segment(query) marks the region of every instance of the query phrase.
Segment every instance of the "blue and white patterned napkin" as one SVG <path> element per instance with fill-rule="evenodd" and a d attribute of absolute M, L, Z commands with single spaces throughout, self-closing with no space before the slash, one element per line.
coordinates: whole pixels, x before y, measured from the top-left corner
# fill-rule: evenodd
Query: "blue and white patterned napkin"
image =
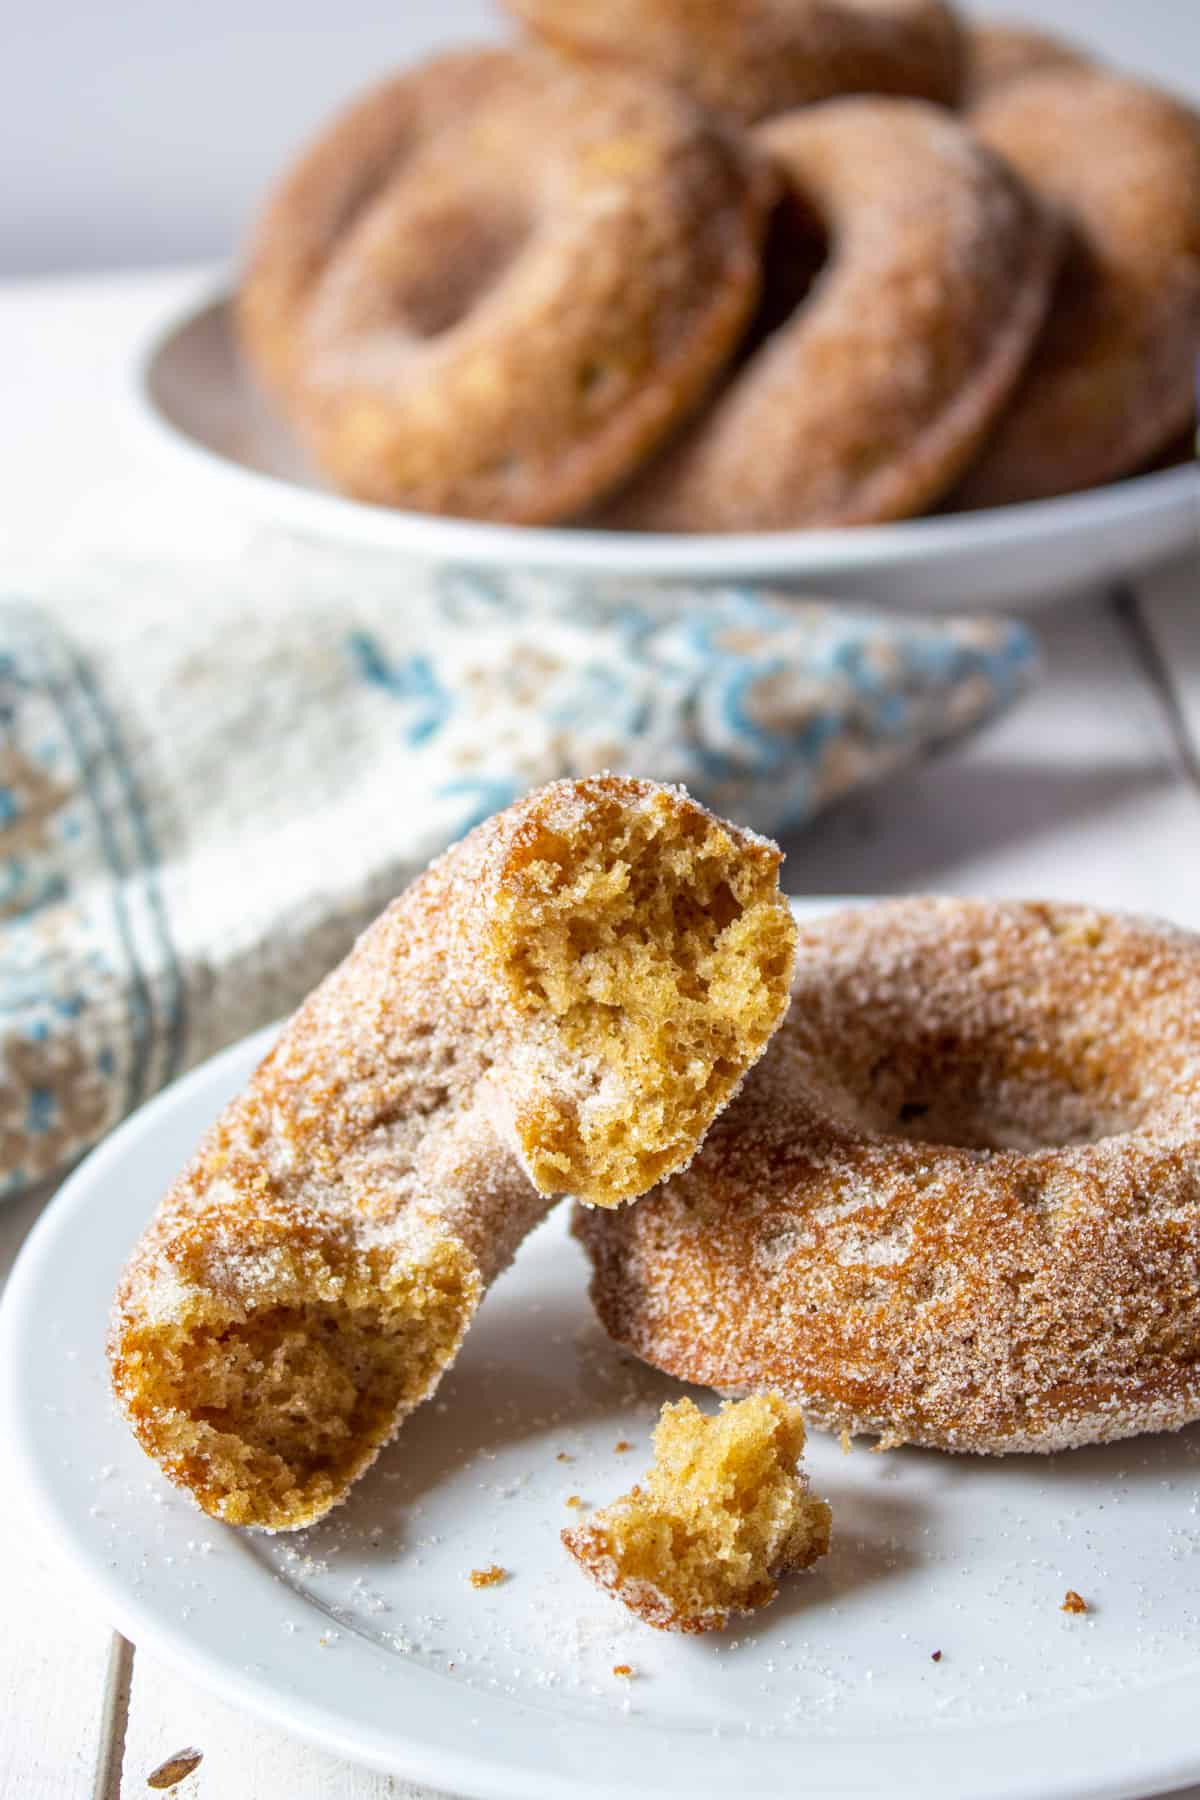
<path fill-rule="evenodd" d="M 536 782 L 608 768 L 679 782 L 722 812 L 774 835 L 790 830 L 838 797 L 975 726 L 1013 700 L 1031 680 L 1037 658 L 1025 628 L 996 620 L 918 620 L 727 587 L 708 591 L 584 583 L 531 575 L 500 577 L 315 554 L 292 547 L 222 566 L 105 563 L 12 593 L 0 606 L 0 1194 L 56 1172 L 178 1071 L 295 1005 L 373 915 L 437 850 Z"/>

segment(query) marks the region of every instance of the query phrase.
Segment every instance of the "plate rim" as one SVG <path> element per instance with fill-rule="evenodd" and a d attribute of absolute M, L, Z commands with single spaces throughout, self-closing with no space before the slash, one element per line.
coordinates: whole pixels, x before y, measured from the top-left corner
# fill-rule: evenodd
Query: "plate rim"
<path fill-rule="evenodd" d="M 196 1644 L 168 1589 L 136 1594 L 74 1514 L 47 1461 L 43 1467 L 33 1416 L 37 1404 L 21 1375 L 65 1239 L 78 1245 L 80 1223 L 109 1217 L 90 1198 L 152 1137 L 169 1126 L 176 1109 L 207 1089 L 228 1089 L 247 1074 L 279 1033 L 276 1021 L 202 1062 L 122 1122 L 74 1171 L 38 1219 L 16 1260 L 0 1305 L 0 1438 L 11 1446 L 13 1484 L 24 1493 L 27 1513 L 96 1595 L 120 1632 L 227 1703 L 347 1760 L 482 1800 L 602 1800 L 614 1787 L 588 1770 L 544 1770 L 512 1759 L 515 1728 L 511 1722 L 496 1749 L 453 1750 L 407 1730 L 403 1714 L 387 1729 L 355 1719 L 322 1698 L 323 1678 L 311 1650 L 300 1671 L 312 1670 L 307 1691 L 270 1662 L 249 1670 L 232 1645 L 223 1658 Z M 1195 1726 L 1194 1673 L 1185 1672 L 1132 1692 L 1073 1704 L 1048 1715 L 955 1727 L 932 1739 L 890 1729 L 856 1739 L 720 1740 L 731 1750 L 736 1741 L 743 1772 L 753 1777 L 755 1749 L 799 1746 L 821 1792 L 866 1798 L 878 1789 L 846 1764 L 866 1757 L 875 1768 L 891 1768 L 889 1787 L 899 1800 L 927 1796 L 979 1800 L 1118 1800 L 1164 1792 L 1200 1779 L 1200 1730 Z M 642 1784 L 619 1783 L 631 1800 L 664 1800 L 686 1792 L 698 1798 L 728 1793 L 728 1774 L 713 1787 L 697 1786 L 693 1771 L 685 1770 L 686 1787 L 652 1779 L 665 1756 Z M 802 902 L 800 916 L 813 917 L 864 897 L 820 896 Z M 611 1731 L 611 1721 L 564 1719 L 560 1729 L 584 1739 Z M 678 1743 L 679 1735 L 647 1723 L 636 1735 L 638 1745 Z M 1069 1767 L 1047 1770 L 1045 1753 L 1070 1731 Z M 475 1693 L 471 1701 L 482 1716 L 490 1707 L 520 1713 L 522 1704 Z M 960 1784 L 966 1760 L 986 1770 L 984 1781 L 968 1790 Z M 417 1665 L 404 1665 L 406 1677 L 436 1681 L 443 1678 Z"/>
<path fill-rule="evenodd" d="M 983 555 L 1072 539 L 1094 523 L 1099 508 L 1113 528 L 1155 518 L 1199 517 L 1200 462 L 1147 472 L 1078 493 L 967 513 L 848 528 L 747 533 L 643 533 L 503 524 L 419 513 L 367 503 L 250 467 L 211 447 L 176 423 L 160 402 L 155 385 L 160 362 L 182 335 L 218 315 L 227 328 L 235 293 L 228 278 L 210 278 L 181 302 L 172 305 L 137 339 L 126 365 L 123 397 L 127 414 L 138 435 L 182 465 L 239 492 L 285 525 L 337 542 L 480 566 L 548 570 L 600 576 L 687 577 L 712 580 L 775 576 L 795 581 L 907 570 L 967 553 Z"/>

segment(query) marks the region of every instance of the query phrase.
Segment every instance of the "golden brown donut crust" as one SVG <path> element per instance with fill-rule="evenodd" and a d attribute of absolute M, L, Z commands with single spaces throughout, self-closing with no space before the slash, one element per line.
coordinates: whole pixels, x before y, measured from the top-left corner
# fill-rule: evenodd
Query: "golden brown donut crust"
<path fill-rule="evenodd" d="M 692 1166 L 620 1215 L 579 1212 L 575 1228 L 594 1261 L 592 1296 L 604 1325 L 619 1342 L 670 1374 L 728 1391 L 771 1387 L 800 1402 L 811 1423 L 963 1452 L 1049 1451 L 1184 1425 L 1200 1416 L 1200 938 L 1159 924 L 1069 906 L 920 899 L 887 903 L 802 926 L 791 1010 L 769 1051 Z"/>
<path fill-rule="evenodd" d="M 615 1205 L 685 1161 L 766 1043 L 786 1006 L 795 926 L 777 887 L 778 848 L 716 819 L 677 789 L 612 776 L 552 784 L 491 819 L 444 855 L 383 914 L 308 999 L 166 1195 L 121 1278 L 108 1341 L 113 1388 L 143 1448 L 210 1513 L 230 1523 L 288 1529 L 310 1523 L 338 1501 L 451 1363 L 483 1293 L 558 1192 Z"/>
<path fill-rule="evenodd" d="M 745 123 L 838 95 L 867 92 L 910 96 L 950 105 L 958 98 L 962 78 L 963 38 L 956 12 L 942 0 L 506 0 L 510 11 L 529 28 L 556 46 L 581 56 L 633 63 L 655 72 L 714 109 Z"/>
<path fill-rule="evenodd" d="M 970 116 L 981 139 L 1007 158 L 1044 203 L 1060 208 L 1068 224 L 1069 247 L 1046 327 L 1024 379 L 954 499 L 963 506 L 982 507 L 1031 500 L 1095 486 L 1132 472 L 1162 449 L 1194 416 L 1195 359 L 1200 348 L 1200 116 L 1164 93 L 1101 70 L 1035 72 L 984 98 Z"/>
<path fill-rule="evenodd" d="M 963 103 L 968 109 L 1005 86 L 1032 73 L 1050 69 L 1084 68 L 1094 66 L 1096 59 L 1077 46 L 1055 35 L 1016 21 L 978 20 L 967 26 Z"/>
<path fill-rule="evenodd" d="M 679 94 L 634 72 L 581 70 L 545 51 L 496 49 L 449 54 L 395 78 L 355 104 L 318 139 L 281 183 L 260 221 L 240 295 L 238 322 L 243 347 L 334 484 L 360 499 L 432 512 L 527 523 L 554 521 L 578 511 L 629 473 L 700 395 L 735 343 L 758 293 L 758 256 L 766 191 L 743 146 Z"/>
<path fill-rule="evenodd" d="M 887 521 L 919 513 L 955 481 L 1018 379 L 1043 318 L 1057 256 L 1057 232 L 1009 171 L 948 113 L 914 100 L 847 99 L 789 114 L 757 129 L 756 142 L 776 162 L 792 211 L 814 220 L 830 246 L 826 262 L 795 311 L 750 354 L 699 420 L 608 508 L 605 523 L 667 531 L 765 530 Z"/>

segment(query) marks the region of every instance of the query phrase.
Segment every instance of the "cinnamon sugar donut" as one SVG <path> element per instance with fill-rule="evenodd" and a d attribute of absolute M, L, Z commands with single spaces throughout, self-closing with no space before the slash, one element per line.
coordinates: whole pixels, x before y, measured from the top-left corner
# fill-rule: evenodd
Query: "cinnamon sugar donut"
<path fill-rule="evenodd" d="M 744 123 L 837 95 L 864 92 L 908 95 L 950 105 L 957 99 L 962 78 L 963 40 L 956 12 L 942 0 L 552 0 L 550 0 L 506 0 L 510 11 L 544 39 L 577 55 L 644 66 L 713 108 Z"/>
<path fill-rule="evenodd" d="M 1037 72 L 1003 87 L 972 110 L 971 123 L 982 139 L 1006 157 L 1043 201 L 1061 208 L 1069 226 L 1069 248 L 1044 334 L 1022 382 L 955 499 L 964 506 L 981 507 L 1036 499 L 1100 484 L 1134 471 L 1185 428 L 1194 415 L 1194 367 L 1200 344 L 1200 116 L 1164 93 L 1101 70 Z"/>
<path fill-rule="evenodd" d="M 337 1501 L 449 1366 L 484 1291 L 556 1194 L 568 1189 L 604 1206 L 623 1200 L 685 1162 L 775 1028 L 786 1004 L 795 928 L 777 887 L 778 849 L 717 820 L 677 790 L 612 776 L 554 784 L 510 808 L 451 849 L 384 913 L 294 1017 L 243 1093 L 225 1110 L 163 1202 L 120 1280 L 108 1344 L 113 1388 L 143 1448 L 212 1515 L 233 1524 L 286 1529 L 311 1523 Z"/>
<path fill-rule="evenodd" d="M 1031 73 L 1050 69 L 1083 68 L 1093 66 L 1096 59 L 1062 38 L 1035 27 L 1016 22 L 980 20 L 972 23 L 966 33 L 966 73 L 963 98 L 964 105 L 970 108 L 984 97 Z"/>
<path fill-rule="evenodd" d="M 364 500 L 440 513 L 532 523 L 556 520 L 581 509 L 630 472 L 704 389 L 733 346 L 755 301 L 765 191 L 742 146 L 682 96 L 637 73 L 581 70 L 544 51 L 496 49 L 449 54 L 396 78 L 352 106 L 302 158 L 271 199 L 259 228 L 238 305 L 241 343 L 317 460 L 338 487 Z"/>
<path fill-rule="evenodd" d="M 802 927 L 791 1011 L 768 1053 L 689 1169 L 620 1214 L 580 1213 L 575 1227 L 594 1261 L 593 1298 L 605 1326 L 619 1342 L 671 1374 L 726 1390 L 778 1389 L 826 1427 L 965 1452 L 1047 1451 L 1180 1426 L 1200 1417 L 1200 938 L 1162 925 L 1068 906 L 919 899 L 880 904 Z"/>
<path fill-rule="evenodd" d="M 960 474 L 1016 382 L 1042 321 L 1057 256 L 1057 234 L 1004 165 L 978 145 L 958 119 L 915 100 L 848 99 L 780 117 L 754 134 L 786 183 L 783 243 L 763 306 L 772 308 L 772 285 L 788 286 L 811 251 L 814 230 L 828 239 L 828 259 L 795 310 L 751 352 L 706 413 L 608 509 L 605 522 L 667 531 L 746 530 L 845 525 L 906 517 L 921 511 Z"/>

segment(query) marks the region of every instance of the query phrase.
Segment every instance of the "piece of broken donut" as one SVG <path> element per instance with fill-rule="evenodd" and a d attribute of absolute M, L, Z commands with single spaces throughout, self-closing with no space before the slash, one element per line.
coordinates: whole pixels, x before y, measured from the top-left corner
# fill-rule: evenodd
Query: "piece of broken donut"
<path fill-rule="evenodd" d="M 603 775 L 550 786 L 509 807 L 445 854 L 367 930 L 347 959 L 315 990 L 168 1192 L 121 1278 L 108 1341 L 113 1388 L 143 1448 L 215 1518 L 277 1530 L 309 1524 L 337 1502 L 451 1363 L 483 1293 L 558 1193 L 611 1207 L 687 1164 L 710 1123 L 765 1046 L 786 1008 L 796 931 L 778 887 L 779 850 L 718 820 L 676 788 Z"/>
<path fill-rule="evenodd" d="M 647 1623 L 661 1629 L 693 1633 L 723 1629 L 734 1614 L 754 1612 L 775 1598 L 780 1577 L 809 1567 L 829 1550 L 831 1514 L 827 1504 L 809 1493 L 807 1477 L 797 1469 L 806 1438 L 800 1410 L 772 1393 L 724 1403 L 715 1415 L 705 1414 L 688 1398 L 664 1407 L 654 1435 L 655 1462 L 642 1483 L 584 1523 L 561 1532 L 563 1543 L 588 1574 Z"/>

